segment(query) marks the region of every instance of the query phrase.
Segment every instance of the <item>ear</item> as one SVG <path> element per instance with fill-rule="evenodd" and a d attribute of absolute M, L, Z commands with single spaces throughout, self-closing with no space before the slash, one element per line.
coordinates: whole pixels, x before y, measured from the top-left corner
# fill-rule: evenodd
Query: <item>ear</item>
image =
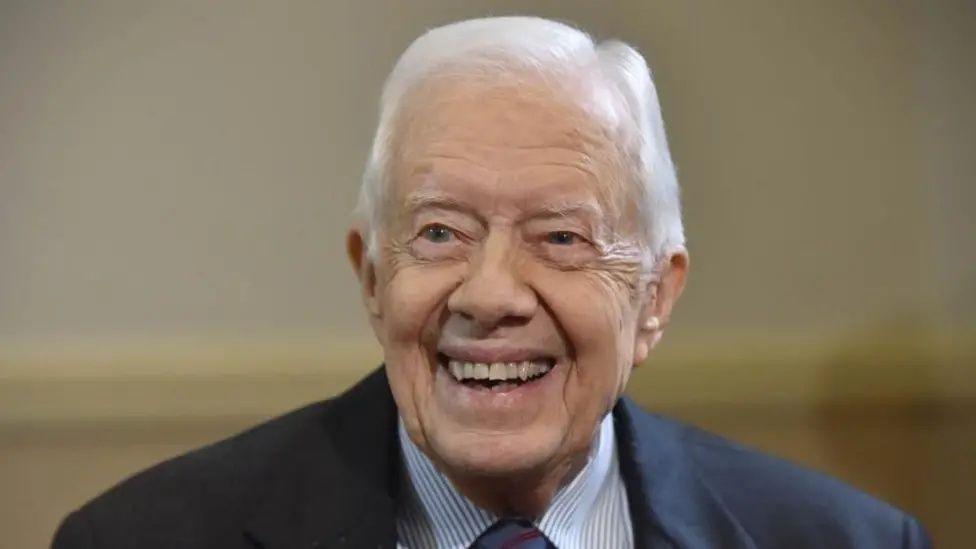
<path fill-rule="evenodd" d="M 638 366 L 646 360 L 650 352 L 657 344 L 663 335 L 664 328 L 669 321 L 672 309 L 683 291 L 689 266 L 689 257 L 685 247 L 680 247 L 669 255 L 658 275 L 650 280 L 646 289 L 644 302 L 638 318 L 633 361 L 634 366 Z"/>
<path fill-rule="evenodd" d="M 366 245 L 361 231 L 357 227 L 352 227 L 347 234 L 346 243 L 347 254 L 352 267 L 360 283 L 364 303 L 371 317 L 380 317 L 380 308 L 379 301 L 376 296 L 376 276 L 375 267 L 367 252 Z"/>

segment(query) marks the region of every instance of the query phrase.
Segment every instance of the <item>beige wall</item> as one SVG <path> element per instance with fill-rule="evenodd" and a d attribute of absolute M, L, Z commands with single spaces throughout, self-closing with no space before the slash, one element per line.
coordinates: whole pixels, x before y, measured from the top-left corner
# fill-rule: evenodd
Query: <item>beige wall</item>
<path fill-rule="evenodd" d="M 422 30 L 447 21 L 483 14 L 533 13 L 576 23 L 600 37 L 618 37 L 639 46 L 655 70 L 683 191 L 692 265 L 691 281 L 661 351 L 635 377 L 633 392 L 645 402 L 840 475 L 921 514 L 949 547 L 964 528 L 957 484 L 976 464 L 972 403 L 976 400 L 976 154 L 976 9 L 971 2 L 795 1 L 601 2 L 189 2 L 0 2 L 0 452 L 0 483 L 17 483 L 18 490 L 0 490 L 0 531 L 22 531 L 19 547 L 41 544 L 60 515 L 109 482 L 159 458 L 341 388 L 378 361 L 342 251 L 342 240 L 371 135 L 380 85 L 398 53 Z M 920 489 L 930 475 L 937 488 Z"/>
<path fill-rule="evenodd" d="M 530 9 L 519 3 L 463 2 L 155 3 L 81 4 L 48 2 L 5 4 L 0 26 L 0 164 L 2 168 L 0 335 L 3 341 L 44 338 L 217 333 L 243 336 L 327 332 L 366 336 L 342 254 L 342 238 L 374 122 L 379 85 L 398 52 L 425 27 L 480 13 L 534 12 L 576 22 L 600 36 L 618 36 L 642 48 L 655 69 L 684 192 L 694 272 L 674 336 L 693 338 L 702 330 L 833 334 L 841 330 L 886 323 L 892 317 L 939 313 L 946 300 L 959 315 L 974 317 L 973 262 L 976 246 L 972 212 L 973 134 L 972 8 L 897 6 L 887 2 L 687 2 L 541 3 Z"/>

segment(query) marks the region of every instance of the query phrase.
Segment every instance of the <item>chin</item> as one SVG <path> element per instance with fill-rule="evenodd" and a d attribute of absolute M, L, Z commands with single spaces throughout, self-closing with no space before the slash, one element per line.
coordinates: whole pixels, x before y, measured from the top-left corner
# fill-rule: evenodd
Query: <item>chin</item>
<path fill-rule="evenodd" d="M 470 431 L 430 441 L 433 452 L 451 471 L 465 475 L 509 478 L 516 476 L 536 474 L 545 471 L 558 460 L 562 438 L 561 433 L 522 429 L 515 433 L 486 434 L 478 431 Z"/>

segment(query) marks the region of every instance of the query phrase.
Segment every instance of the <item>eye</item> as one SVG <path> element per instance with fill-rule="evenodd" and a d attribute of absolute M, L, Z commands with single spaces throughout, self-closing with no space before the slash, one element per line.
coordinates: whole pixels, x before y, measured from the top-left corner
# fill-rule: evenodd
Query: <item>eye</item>
<path fill-rule="evenodd" d="M 563 246 L 569 246 L 582 241 L 581 237 L 575 233 L 568 231 L 554 231 L 546 234 L 546 241 L 551 244 Z"/>
<path fill-rule="evenodd" d="M 452 230 L 445 226 L 440 224 L 431 224 L 422 229 L 420 236 L 431 242 L 438 243 L 443 243 L 448 242 L 455 236 Z"/>

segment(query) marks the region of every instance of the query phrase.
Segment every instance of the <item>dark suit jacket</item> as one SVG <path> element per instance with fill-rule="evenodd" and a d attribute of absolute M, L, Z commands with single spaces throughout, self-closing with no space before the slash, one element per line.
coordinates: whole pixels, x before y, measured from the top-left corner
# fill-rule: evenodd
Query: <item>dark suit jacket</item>
<path fill-rule="evenodd" d="M 233 437 L 160 464 L 125 481 L 66 517 L 52 543 L 56 549 L 125 548 L 393 548 L 396 542 L 395 511 L 401 480 L 396 425 L 397 411 L 382 368 L 339 397 L 300 409 Z M 904 513 L 832 479 L 742 447 L 705 432 L 645 412 L 626 397 L 614 408 L 621 472 L 626 486 L 637 548 L 916 548 L 930 545 L 920 523 Z"/>

